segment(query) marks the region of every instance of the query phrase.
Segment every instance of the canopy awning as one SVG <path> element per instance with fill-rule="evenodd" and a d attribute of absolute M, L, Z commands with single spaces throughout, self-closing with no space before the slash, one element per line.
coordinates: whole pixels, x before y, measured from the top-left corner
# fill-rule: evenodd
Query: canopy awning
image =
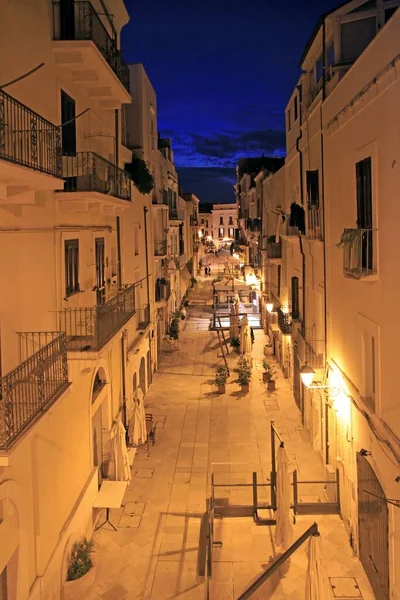
<path fill-rule="evenodd" d="M 250 290 L 250 286 L 246 284 L 246 282 L 237 278 L 227 277 L 218 282 L 214 283 L 214 288 L 216 293 L 221 292 L 240 291 L 244 291 L 248 292 Z"/>
<path fill-rule="evenodd" d="M 180 270 L 181 286 L 181 294 L 182 296 L 187 292 L 185 291 L 189 288 L 191 276 L 186 266 L 185 266 Z"/>

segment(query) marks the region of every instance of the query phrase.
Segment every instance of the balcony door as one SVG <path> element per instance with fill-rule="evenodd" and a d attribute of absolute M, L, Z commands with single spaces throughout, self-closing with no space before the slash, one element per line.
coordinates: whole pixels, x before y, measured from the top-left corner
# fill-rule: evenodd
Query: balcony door
<path fill-rule="evenodd" d="M 373 272 L 373 238 L 372 189 L 371 157 L 369 157 L 357 163 L 356 164 L 357 203 L 357 228 L 363 230 L 360 235 L 361 255 L 361 263 L 363 271 Z"/>
<path fill-rule="evenodd" d="M 60 34 L 61 40 L 75 40 L 75 5 L 74 0 L 59 0 L 59 20 Z"/>
<path fill-rule="evenodd" d="M 105 301 L 105 247 L 104 238 L 95 238 L 95 247 L 96 281 L 96 305 L 102 305 Z"/>

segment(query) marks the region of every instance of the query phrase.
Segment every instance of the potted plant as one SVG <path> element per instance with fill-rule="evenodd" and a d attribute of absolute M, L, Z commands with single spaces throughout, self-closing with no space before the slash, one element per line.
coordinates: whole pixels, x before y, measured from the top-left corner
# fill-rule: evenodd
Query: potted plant
<path fill-rule="evenodd" d="M 268 389 L 268 391 L 275 391 L 275 384 L 277 376 L 277 372 L 275 368 L 271 365 L 270 364 L 269 376 L 268 385 L 267 383 Z"/>
<path fill-rule="evenodd" d="M 179 336 L 179 323 L 180 315 L 178 318 L 175 314 L 171 321 L 169 328 L 169 335 L 171 340 L 178 340 Z"/>
<path fill-rule="evenodd" d="M 264 372 L 263 373 L 263 382 L 267 383 L 270 379 L 270 373 L 272 366 L 267 359 L 263 359 L 262 365 L 263 365 Z"/>
<path fill-rule="evenodd" d="M 251 377 L 252 373 L 251 366 L 250 362 L 245 358 L 244 358 L 239 367 L 235 370 L 238 374 L 238 381 L 242 388 L 242 391 L 246 393 L 249 391 L 249 384 Z"/>
<path fill-rule="evenodd" d="M 229 375 L 229 373 L 228 368 L 224 365 L 218 365 L 216 369 L 215 382 L 218 387 L 218 393 L 220 394 L 224 394 L 226 390 L 225 385 L 226 387 L 226 382 Z"/>
<path fill-rule="evenodd" d="M 83 600 L 87 598 L 95 582 L 95 571 L 91 555 L 93 551 L 93 540 L 88 540 L 86 537 L 81 540 L 74 543 L 72 547 L 68 563 L 66 580 L 63 586 L 63 596 L 64 600 Z"/>

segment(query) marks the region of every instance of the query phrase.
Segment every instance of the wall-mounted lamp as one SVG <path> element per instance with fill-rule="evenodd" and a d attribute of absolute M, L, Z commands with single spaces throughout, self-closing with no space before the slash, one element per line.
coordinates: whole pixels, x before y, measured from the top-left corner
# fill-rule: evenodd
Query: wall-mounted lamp
<path fill-rule="evenodd" d="M 312 385 L 315 373 L 314 369 L 305 363 L 300 369 L 300 374 L 303 384 L 309 389 L 323 389 L 330 390 L 330 393 L 332 396 L 339 395 L 340 391 L 340 388 L 334 387 L 327 385 L 322 385 L 318 383 L 314 385 Z"/>
<path fill-rule="evenodd" d="M 360 450 L 360 455 L 363 456 L 371 456 L 371 452 L 363 448 L 363 449 Z"/>
<path fill-rule="evenodd" d="M 273 310 L 274 306 L 272 302 L 267 302 L 266 305 L 266 309 L 268 313 L 271 313 Z"/>

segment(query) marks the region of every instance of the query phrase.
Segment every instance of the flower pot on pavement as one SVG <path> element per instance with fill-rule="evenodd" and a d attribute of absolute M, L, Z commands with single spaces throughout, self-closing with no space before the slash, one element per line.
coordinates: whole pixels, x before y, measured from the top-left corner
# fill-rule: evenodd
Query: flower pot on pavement
<path fill-rule="evenodd" d="M 242 384 L 241 387 L 242 392 L 244 393 L 248 393 L 249 391 L 249 384 Z"/>
<path fill-rule="evenodd" d="M 268 383 L 268 391 L 275 391 L 276 387 L 275 389 L 275 381 L 273 380 L 269 380 Z"/>
<path fill-rule="evenodd" d="M 95 583 L 95 569 L 93 566 L 86 574 L 79 578 L 74 580 L 68 581 L 63 582 L 63 600 L 86 600 L 89 596 L 92 590 Z"/>
<path fill-rule="evenodd" d="M 264 383 L 268 383 L 269 381 L 269 373 L 265 372 L 263 372 L 263 381 Z"/>
<path fill-rule="evenodd" d="M 217 392 L 218 390 L 218 394 L 225 394 L 226 391 L 225 384 L 221 385 L 218 385 Z"/>

